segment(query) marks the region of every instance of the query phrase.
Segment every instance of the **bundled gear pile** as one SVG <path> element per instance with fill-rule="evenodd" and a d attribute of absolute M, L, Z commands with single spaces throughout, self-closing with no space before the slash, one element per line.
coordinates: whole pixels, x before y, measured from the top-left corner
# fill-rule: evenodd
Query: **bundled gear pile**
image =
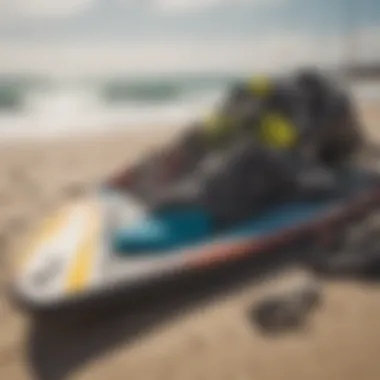
<path fill-rule="evenodd" d="M 276 250 L 308 240 L 311 245 L 327 231 L 333 230 L 337 224 L 343 224 L 358 213 L 377 207 L 380 202 L 380 177 L 375 173 L 356 167 L 355 158 L 362 145 L 361 131 L 350 96 L 338 86 L 318 73 L 305 71 L 277 78 L 255 77 L 233 87 L 215 113 L 189 128 L 181 138 L 96 188 L 82 199 L 77 199 L 51 218 L 38 234 L 18 267 L 13 289 L 18 301 L 34 310 L 48 310 L 89 299 L 98 302 L 125 289 L 136 292 L 143 287 L 171 276 L 213 267 Z"/>
<path fill-rule="evenodd" d="M 348 93 L 326 78 L 318 73 L 312 72 L 301 72 L 291 76 L 277 78 L 255 77 L 251 79 L 246 83 L 239 84 L 231 90 L 229 95 L 220 109 L 198 125 L 194 126 L 179 143 L 179 150 L 184 158 L 184 167 L 194 168 L 202 158 L 204 154 L 208 154 L 210 150 L 233 145 L 236 140 L 248 138 L 256 140 L 266 147 L 278 150 L 297 150 L 307 160 L 313 159 L 318 162 L 333 165 L 348 159 L 357 151 L 362 140 L 360 129 L 353 104 Z"/>
<path fill-rule="evenodd" d="M 338 190 L 334 171 L 353 160 L 363 141 L 351 99 L 347 93 L 319 73 L 306 71 L 290 76 L 276 78 L 256 77 L 234 87 L 219 109 L 200 123 L 191 127 L 183 137 L 161 155 L 151 158 L 135 171 L 135 178 L 128 172 L 132 186 L 126 188 L 132 191 L 135 186 L 137 195 L 155 211 L 171 207 L 190 206 L 207 209 L 216 225 L 229 226 L 250 217 L 260 208 L 277 201 L 281 202 L 287 199 L 328 195 Z M 154 171 L 156 176 L 145 174 Z"/>

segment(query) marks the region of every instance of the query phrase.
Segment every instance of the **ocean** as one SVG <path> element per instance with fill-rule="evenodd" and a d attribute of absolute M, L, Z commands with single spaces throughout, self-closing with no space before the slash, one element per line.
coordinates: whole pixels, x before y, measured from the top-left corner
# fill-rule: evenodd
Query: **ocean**
<path fill-rule="evenodd" d="M 109 78 L 105 80 L 85 79 L 74 81 L 55 80 L 38 77 L 0 77 L 0 138 L 38 138 L 80 133 L 94 133 L 98 131 L 159 128 L 171 128 L 184 126 L 214 107 L 223 96 L 230 85 L 243 78 L 236 75 L 220 75 L 176 76 L 160 77 Z M 380 99 L 380 80 L 375 81 L 358 81 L 350 83 L 353 94 L 360 99 Z"/>

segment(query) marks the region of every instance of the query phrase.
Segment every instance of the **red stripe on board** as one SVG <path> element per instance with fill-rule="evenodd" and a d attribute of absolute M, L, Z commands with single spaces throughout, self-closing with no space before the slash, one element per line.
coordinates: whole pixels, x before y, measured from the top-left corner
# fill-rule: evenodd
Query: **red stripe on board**
<path fill-rule="evenodd" d="M 360 196 L 348 207 L 342 206 L 331 212 L 321 220 L 305 224 L 301 226 L 290 228 L 275 235 L 269 236 L 259 239 L 258 238 L 248 239 L 244 241 L 220 243 L 200 250 L 187 260 L 186 266 L 193 268 L 202 268 L 212 266 L 219 263 L 231 261 L 250 255 L 259 254 L 284 244 L 289 243 L 301 236 L 305 233 L 314 231 L 318 233 L 326 230 L 335 223 L 342 221 L 346 218 L 367 210 L 374 206 L 378 205 L 380 201 L 380 188 Z"/>

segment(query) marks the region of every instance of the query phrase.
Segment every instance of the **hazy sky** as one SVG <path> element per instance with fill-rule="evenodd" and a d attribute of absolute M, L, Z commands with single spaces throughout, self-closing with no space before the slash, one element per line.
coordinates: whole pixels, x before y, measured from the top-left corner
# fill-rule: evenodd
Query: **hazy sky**
<path fill-rule="evenodd" d="M 364 60 L 380 59 L 380 0 L 0 0 L 0 71 L 39 71 L 59 74 L 124 72 L 201 71 L 210 70 L 229 71 L 271 68 L 302 63 L 333 63 L 350 54 Z"/>

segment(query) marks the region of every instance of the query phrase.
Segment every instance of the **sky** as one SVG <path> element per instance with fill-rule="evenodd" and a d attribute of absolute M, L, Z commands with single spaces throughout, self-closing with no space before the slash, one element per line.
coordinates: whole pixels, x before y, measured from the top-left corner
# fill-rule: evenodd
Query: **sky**
<path fill-rule="evenodd" d="M 229 72 L 257 70 L 273 70 L 277 68 L 305 64 L 335 64 L 349 58 L 365 62 L 380 60 L 380 0 L 0 0 L 0 72 L 28 72 L 64 75 L 172 72 L 212 71 Z"/>

